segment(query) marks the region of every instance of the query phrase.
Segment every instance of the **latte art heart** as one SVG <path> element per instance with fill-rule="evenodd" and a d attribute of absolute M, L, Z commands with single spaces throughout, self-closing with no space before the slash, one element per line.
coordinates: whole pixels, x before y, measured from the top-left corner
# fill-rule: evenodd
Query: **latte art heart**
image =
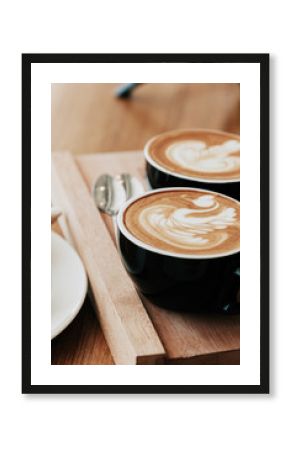
<path fill-rule="evenodd" d="M 153 163 L 157 164 L 161 169 L 165 169 L 177 175 L 190 177 L 201 180 L 220 181 L 238 181 L 240 176 L 240 141 L 238 136 L 228 133 L 206 130 L 177 130 L 179 131 L 165 133 L 153 139 L 148 145 L 146 150 Z"/>
<path fill-rule="evenodd" d="M 183 168 L 191 169 L 193 171 L 204 173 L 217 173 L 234 172 L 239 171 L 240 163 L 240 158 L 239 154 L 240 148 L 240 142 L 233 140 L 229 140 L 220 145 L 207 146 L 204 142 L 192 140 L 190 141 L 183 141 L 173 144 L 165 151 L 168 158 L 174 164 Z"/>
<path fill-rule="evenodd" d="M 229 251 L 239 250 L 239 204 L 226 197 L 216 194 L 204 193 L 200 191 L 171 191 L 166 193 L 157 193 L 141 199 L 129 207 L 125 215 L 125 223 L 130 232 L 143 242 L 164 250 L 182 254 L 215 255 Z"/>

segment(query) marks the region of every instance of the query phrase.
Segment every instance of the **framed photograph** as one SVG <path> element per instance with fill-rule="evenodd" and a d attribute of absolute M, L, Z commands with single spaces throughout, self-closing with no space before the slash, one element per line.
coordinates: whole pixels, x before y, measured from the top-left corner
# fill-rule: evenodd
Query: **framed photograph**
<path fill-rule="evenodd" d="M 22 393 L 269 393 L 269 54 L 22 54 L 22 263 L 23 285 L 22 309 Z"/>

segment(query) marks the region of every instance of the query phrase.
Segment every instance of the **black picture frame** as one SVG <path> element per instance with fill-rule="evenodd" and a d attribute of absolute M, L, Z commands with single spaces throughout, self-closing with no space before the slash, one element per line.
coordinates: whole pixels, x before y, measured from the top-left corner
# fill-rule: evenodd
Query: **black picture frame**
<path fill-rule="evenodd" d="M 227 393 L 246 394 L 269 394 L 269 54 L 228 54 L 223 54 L 22 54 L 22 61 L 22 393 L 36 393 L 117 394 L 223 394 Z M 260 65 L 260 151 L 260 193 L 260 290 L 260 384 L 254 385 L 130 385 L 31 385 L 31 378 L 31 66 L 35 63 L 139 63 L 255 63 Z"/>

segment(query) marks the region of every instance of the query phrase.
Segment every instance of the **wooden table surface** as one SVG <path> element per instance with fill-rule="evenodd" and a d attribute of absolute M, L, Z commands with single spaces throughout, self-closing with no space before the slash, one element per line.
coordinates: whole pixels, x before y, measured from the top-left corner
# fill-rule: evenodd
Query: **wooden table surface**
<path fill-rule="evenodd" d="M 212 128 L 239 133 L 240 121 L 240 96 L 238 84 L 146 84 L 137 88 L 130 100 L 121 100 L 114 97 L 115 84 L 52 84 L 51 123 L 52 151 L 69 151 L 75 154 L 79 154 L 119 150 L 131 150 L 142 149 L 146 141 L 154 135 L 167 130 L 181 128 Z M 84 304 L 76 319 L 57 337 L 51 342 L 51 364 L 114 364 L 88 297 Z"/>

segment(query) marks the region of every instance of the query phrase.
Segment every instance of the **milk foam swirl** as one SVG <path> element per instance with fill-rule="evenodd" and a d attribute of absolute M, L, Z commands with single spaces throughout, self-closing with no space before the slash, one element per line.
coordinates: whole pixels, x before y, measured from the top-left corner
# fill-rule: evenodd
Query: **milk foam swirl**
<path fill-rule="evenodd" d="M 177 142 L 169 146 L 166 151 L 166 155 L 170 161 L 178 166 L 193 170 L 197 172 L 218 173 L 222 173 L 238 171 L 240 166 L 240 157 L 237 153 L 240 149 L 240 143 L 235 140 L 230 140 L 226 141 L 222 144 L 218 145 L 207 146 L 203 141 L 192 140 Z"/>
<path fill-rule="evenodd" d="M 128 209 L 126 223 L 130 231 L 134 233 L 139 239 L 150 245 L 157 246 L 162 249 L 178 253 L 209 254 L 213 255 L 228 251 L 239 250 L 239 207 L 238 203 L 217 194 L 204 193 L 200 191 L 194 191 L 194 195 L 183 191 L 175 193 L 171 192 L 168 196 L 162 195 L 158 198 L 158 194 L 142 200 L 144 204 L 136 205 Z M 134 230 L 131 230 L 129 225 L 134 222 Z"/>
<path fill-rule="evenodd" d="M 240 176 L 240 140 L 238 135 L 230 133 L 213 130 L 192 130 L 177 130 L 161 134 L 150 140 L 145 147 L 145 157 L 147 157 L 149 164 L 160 170 L 168 171 L 173 175 L 201 180 L 223 182 L 239 182 Z"/>

